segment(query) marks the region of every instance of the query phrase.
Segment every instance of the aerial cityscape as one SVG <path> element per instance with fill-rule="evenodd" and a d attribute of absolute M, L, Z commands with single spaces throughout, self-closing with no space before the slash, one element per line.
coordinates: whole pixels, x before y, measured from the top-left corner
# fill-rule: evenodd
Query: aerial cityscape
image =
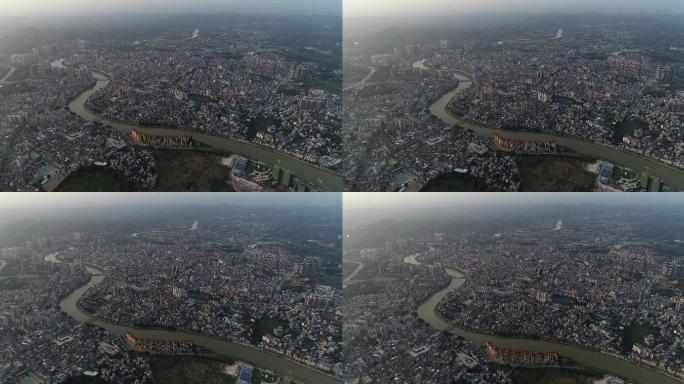
<path fill-rule="evenodd" d="M 548 192 L 684 191 L 684 8 L 675 0 L 622 4 L 616 0 L 542 3 L 535 0 L 520 0 L 514 8 L 500 0 L 478 2 L 429 0 L 418 7 L 414 1 L 296 0 L 288 7 L 270 0 L 260 2 L 199 0 L 195 7 L 176 0 L 89 4 L 81 0 L 62 1 L 83 10 L 75 13 L 56 7 L 53 16 L 27 10 L 20 0 L 12 0 L 0 16 L 0 191 L 428 191 Z"/>
<path fill-rule="evenodd" d="M 126 12 L 86 17 L 58 16 L 54 20 L 11 18 L 0 34 L 0 190 L 9 191 L 342 191 L 342 179 L 334 170 L 343 152 L 339 132 L 342 117 L 341 22 L 340 14 L 239 14 L 226 7 L 215 8 L 214 13 L 145 14 L 130 16 Z"/>
<path fill-rule="evenodd" d="M 60 383 L 83 382 L 141 383 L 336 383 L 343 372 L 341 360 L 341 194 L 318 194 L 317 198 L 278 197 L 279 203 L 267 194 L 241 199 L 222 194 L 189 194 L 169 196 L 130 194 L 107 195 L 108 205 L 98 201 L 102 194 L 72 195 L 63 201 L 26 194 L 10 194 L 0 205 L 4 217 L 17 217 L 0 224 L 0 383 Z M 88 200 L 92 204 L 89 212 L 71 213 L 67 212 Z M 37 202 L 54 212 L 35 214 L 29 205 Z"/>
<path fill-rule="evenodd" d="M 684 320 L 684 258 L 681 227 L 684 222 L 684 201 L 677 196 L 667 201 L 647 197 L 607 199 L 596 193 L 575 197 L 564 194 L 530 195 L 474 194 L 433 194 L 431 199 L 415 199 L 407 195 L 348 194 L 344 198 L 344 345 L 345 381 L 352 383 L 428 382 L 436 383 L 684 383 L 684 340 L 682 336 Z"/>
<path fill-rule="evenodd" d="M 679 0 L 3 0 L 0 5 L 0 384 L 684 384 L 684 4 Z"/>
<path fill-rule="evenodd" d="M 451 6 L 464 8 L 463 13 L 453 9 L 445 1 L 431 0 L 410 9 L 405 0 L 395 6 L 411 15 L 389 15 L 358 0 L 345 1 L 344 56 L 344 112 L 343 137 L 348 155 L 341 167 L 349 191 L 660 191 L 683 190 L 684 184 L 684 9 L 672 1 L 670 12 L 662 12 L 661 1 L 641 5 L 639 11 L 610 10 L 599 5 L 618 5 L 609 0 L 569 5 L 562 10 L 529 1 L 521 1 L 516 12 L 504 8 L 480 12 L 465 2 L 453 1 Z M 445 13 L 428 13 L 428 7 Z"/>

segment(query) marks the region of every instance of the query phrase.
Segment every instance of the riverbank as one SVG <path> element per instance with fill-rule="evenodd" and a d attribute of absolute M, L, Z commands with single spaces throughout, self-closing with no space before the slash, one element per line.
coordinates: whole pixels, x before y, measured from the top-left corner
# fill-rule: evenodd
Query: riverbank
<path fill-rule="evenodd" d="M 430 112 L 445 123 L 451 125 L 458 125 L 486 136 L 493 137 L 498 134 L 511 139 L 529 141 L 555 141 L 560 145 L 570 149 L 577 153 L 604 159 L 639 172 L 646 172 L 659 178 L 676 190 L 684 190 L 684 170 L 665 163 L 659 160 L 650 158 L 638 153 L 621 149 L 604 143 L 597 143 L 578 137 L 554 135 L 546 133 L 527 131 L 515 131 L 486 127 L 462 118 L 449 109 L 448 105 L 456 95 L 463 92 L 472 86 L 472 76 L 464 72 L 456 71 L 456 76 L 459 81 L 458 87 L 440 98 L 429 107 Z"/>
<path fill-rule="evenodd" d="M 564 357 L 574 361 L 585 367 L 599 370 L 630 379 L 637 383 L 642 384 L 660 383 L 665 384 L 680 384 L 684 381 L 668 373 L 644 364 L 630 360 L 623 356 L 598 350 L 593 350 L 585 346 L 575 345 L 541 338 L 537 339 L 532 339 L 524 337 L 513 337 L 503 336 L 462 327 L 440 314 L 437 310 L 437 305 L 449 292 L 462 286 L 465 282 L 467 274 L 448 266 L 444 266 L 451 279 L 448 285 L 431 296 L 418 306 L 416 312 L 421 319 L 434 328 L 440 331 L 446 331 L 469 340 L 482 346 L 489 342 L 507 348 L 527 350 L 539 352 L 547 351 L 553 351 Z"/>
<path fill-rule="evenodd" d="M 166 127 L 135 125 L 130 124 L 114 119 L 104 118 L 87 106 L 87 101 L 94 93 L 108 85 L 111 80 L 110 75 L 92 68 L 91 73 L 96 81 L 93 86 L 76 97 L 68 104 L 69 109 L 84 120 L 99 123 L 115 129 L 128 135 L 134 128 L 146 134 L 163 136 L 182 135 L 187 135 L 192 137 L 194 141 L 202 143 L 225 153 L 234 153 L 272 165 L 281 167 L 290 171 L 314 189 L 325 191 L 343 191 L 343 177 L 331 170 L 284 153 L 271 148 L 263 147 L 241 139 L 223 137 L 211 134 Z M 55 68 L 67 68 L 63 63 L 63 58 L 52 63 Z"/>
<path fill-rule="evenodd" d="M 528 340 L 540 341 L 559 344 L 566 346 L 583 350 L 587 352 L 596 353 L 600 353 L 604 355 L 623 360 L 628 363 L 637 365 L 642 368 L 650 370 L 657 374 L 661 374 L 678 381 L 679 382 L 684 382 L 684 380 L 654 367 L 637 361 L 632 360 L 626 357 L 616 353 L 603 351 L 599 349 L 589 347 L 577 344 L 563 342 L 548 338 L 525 335 L 502 335 L 491 332 L 480 330 L 457 324 L 443 315 L 435 309 L 435 315 L 453 327 L 466 331 L 466 332 L 477 333 L 497 338 L 515 339 L 523 341 Z M 619 371 L 614 373 L 619 376 Z M 549 352 L 556 352 L 553 350 L 549 350 Z"/>
<path fill-rule="evenodd" d="M 341 382 L 328 374 L 315 368 L 310 367 L 288 358 L 241 342 L 229 341 L 214 337 L 175 331 L 150 328 L 132 327 L 113 323 L 90 313 L 80 305 L 79 300 L 87 290 L 103 281 L 105 277 L 103 268 L 93 265 L 87 265 L 91 277 L 86 285 L 79 288 L 62 301 L 59 305 L 63 312 L 78 321 L 89 323 L 103 328 L 118 335 L 125 336 L 128 331 L 145 338 L 164 340 L 191 339 L 196 345 L 206 348 L 214 353 L 249 362 L 255 365 L 265 367 L 285 376 L 289 376 L 305 383 L 339 384 Z"/>

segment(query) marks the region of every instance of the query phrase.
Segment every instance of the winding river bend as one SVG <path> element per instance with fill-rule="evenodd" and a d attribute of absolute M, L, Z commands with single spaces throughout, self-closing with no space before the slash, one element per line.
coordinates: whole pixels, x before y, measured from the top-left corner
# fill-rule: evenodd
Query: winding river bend
<path fill-rule="evenodd" d="M 684 382 L 650 368 L 642 366 L 615 355 L 593 351 L 570 345 L 539 340 L 520 338 L 502 337 L 469 331 L 453 325 L 437 314 L 436 308 L 439 303 L 449 292 L 462 286 L 466 279 L 464 274 L 454 269 L 447 269 L 447 272 L 452 279 L 448 286 L 431 297 L 417 309 L 418 316 L 431 326 L 440 331 L 446 331 L 465 338 L 475 343 L 483 346 L 488 342 L 507 348 L 521 349 L 533 351 L 555 351 L 560 355 L 573 360 L 585 367 L 596 369 L 629 379 L 639 384 L 680 384 Z M 411 264 L 420 264 L 415 255 L 407 257 L 404 261 Z"/>
<path fill-rule="evenodd" d="M 195 344 L 208 349 L 217 354 L 248 362 L 256 365 L 270 369 L 284 376 L 288 376 L 307 384 L 337 384 L 342 383 L 330 376 L 292 361 L 245 344 L 226 341 L 220 339 L 174 331 L 147 329 L 117 325 L 92 316 L 77 305 L 78 301 L 88 289 L 102 282 L 105 278 L 104 272 L 92 266 L 87 266 L 88 271 L 91 275 L 89 282 L 75 291 L 60 303 L 60 309 L 76 320 L 89 323 L 104 328 L 113 333 L 124 336 L 129 332 L 148 338 L 164 340 L 190 339 Z"/>
<path fill-rule="evenodd" d="M 504 137 L 520 140 L 539 141 L 551 140 L 555 141 L 560 145 L 571 149 L 580 154 L 592 156 L 607 160 L 620 165 L 628 167 L 639 172 L 647 172 L 663 180 L 675 189 L 684 192 L 684 171 L 678 169 L 647 158 L 641 155 L 614 148 L 606 145 L 598 144 L 573 138 L 542 133 L 502 130 L 483 126 L 461 118 L 447 109 L 448 104 L 455 96 L 471 87 L 472 79 L 465 74 L 459 72 L 456 76 L 459 81 L 458 87 L 440 98 L 429 108 L 432 114 L 449 125 L 459 125 L 490 137 L 497 133 Z"/>
<path fill-rule="evenodd" d="M 157 135 L 185 135 L 192 136 L 193 140 L 217 149 L 259 160 L 272 165 L 276 165 L 289 170 L 299 177 L 306 183 L 317 189 L 325 191 L 343 191 L 343 181 L 341 176 L 331 171 L 297 159 L 270 149 L 264 148 L 250 143 L 212 135 L 179 129 L 139 126 L 129 124 L 105 118 L 91 111 L 85 106 L 86 102 L 94 93 L 108 85 L 110 81 L 108 77 L 101 73 L 93 71 L 92 74 L 97 81 L 92 88 L 82 93 L 69 104 L 69 109 L 77 115 L 87 121 L 96 122 L 112 127 L 124 133 L 130 133 L 134 128 L 146 134 Z M 59 68 L 66 68 L 62 59 L 53 62 L 52 66 Z"/>

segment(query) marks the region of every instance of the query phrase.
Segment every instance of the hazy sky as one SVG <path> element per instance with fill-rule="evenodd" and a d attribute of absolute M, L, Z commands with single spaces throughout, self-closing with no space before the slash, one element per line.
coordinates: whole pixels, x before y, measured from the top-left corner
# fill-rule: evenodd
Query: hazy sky
<path fill-rule="evenodd" d="M 343 199 L 343 210 L 365 210 L 395 208 L 399 210 L 403 208 L 410 209 L 418 209 L 422 207 L 445 207 L 488 205 L 495 205 L 500 204 L 517 205 L 570 204 L 582 204 L 589 203 L 615 205 L 671 205 L 684 206 L 684 194 L 674 193 L 642 193 L 629 194 L 611 193 L 345 193 Z"/>
<path fill-rule="evenodd" d="M 50 14 L 99 13 L 117 12 L 134 13 L 140 12 L 153 13 L 194 12 L 208 12 L 223 11 L 241 13 L 282 13 L 305 14 L 340 14 L 342 0 L 0 0 L 0 17 L 5 16 L 40 14 Z"/>
<path fill-rule="evenodd" d="M 52 194 L 40 193 L 2 193 L 0 200 L 0 219 L 4 210 L 20 210 L 24 209 L 34 211 L 43 209 L 60 208 L 82 208 L 96 206 L 115 206 L 128 205 L 132 206 L 147 205 L 207 205 L 226 204 L 250 206 L 339 206 L 341 202 L 341 193 L 230 193 L 56 193 Z"/>
<path fill-rule="evenodd" d="M 431 13 L 444 15 L 446 13 L 505 12 L 528 13 L 565 12 L 584 12 L 591 11 L 609 13 L 633 13 L 684 14 L 684 0 L 652 0 L 648 1 L 638 0 L 480 0 L 476 1 L 470 0 L 344 0 L 344 17 L 371 16 L 384 16 Z"/>

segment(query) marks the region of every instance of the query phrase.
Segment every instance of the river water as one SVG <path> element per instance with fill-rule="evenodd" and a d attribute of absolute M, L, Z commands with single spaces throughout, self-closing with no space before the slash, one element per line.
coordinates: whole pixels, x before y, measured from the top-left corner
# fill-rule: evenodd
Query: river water
<path fill-rule="evenodd" d="M 552 140 L 563 146 L 571 149 L 580 154 L 592 156 L 607 160 L 620 165 L 628 167 L 639 172 L 646 172 L 663 180 L 676 190 L 684 191 L 684 171 L 660 163 L 637 154 L 621 150 L 608 146 L 566 137 L 534 132 L 527 132 L 511 131 L 485 127 L 457 117 L 447 109 L 448 103 L 458 94 L 463 92 L 472 85 L 471 77 L 460 73 L 456 76 L 460 82 L 457 88 L 443 96 L 430 107 L 431 113 L 447 124 L 452 125 L 456 124 L 490 137 L 497 133 L 503 137 L 521 140 L 540 141 Z"/>
<path fill-rule="evenodd" d="M 132 327 L 116 325 L 99 319 L 92 318 L 89 314 L 78 307 L 77 302 L 88 289 L 102 282 L 105 276 L 101 270 L 88 266 L 88 271 L 91 275 L 90 281 L 75 291 L 60 303 L 60 309 L 76 320 L 90 323 L 122 336 L 129 332 L 143 337 L 162 340 L 190 339 L 195 344 L 208 349 L 217 354 L 248 362 L 258 366 L 270 369 L 284 376 L 288 376 L 307 384 L 338 384 L 342 382 L 322 373 L 281 357 L 247 345 L 226 341 L 211 337 L 194 335 L 181 332 L 161 330 L 143 329 Z"/>
<path fill-rule="evenodd" d="M 448 287 L 438 292 L 418 308 L 417 312 L 419 317 L 434 328 L 440 331 L 446 331 L 465 338 L 477 344 L 483 346 L 490 342 L 502 347 L 535 351 L 555 351 L 560 355 L 571 359 L 588 368 L 593 368 L 629 379 L 639 384 L 680 384 L 684 382 L 651 369 L 639 365 L 622 358 L 603 353 L 592 351 L 569 345 L 532 339 L 502 337 L 473 332 L 453 326 L 438 315 L 435 310 L 440 301 L 452 290 L 460 288 L 465 283 L 465 275 L 458 271 L 447 268 L 447 272 L 452 279 Z M 415 255 L 406 258 L 405 262 L 413 264 L 420 264 Z"/>
<path fill-rule="evenodd" d="M 292 172 L 306 183 L 317 189 L 325 191 L 343 191 L 343 181 L 341 176 L 327 170 L 278 152 L 249 143 L 222 137 L 180 129 L 137 126 L 103 118 L 87 109 L 84 104 L 92 94 L 108 85 L 110 81 L 108 77 L 98 72 L 92 72 L 97 81 L 93 87 L 80 95 L 69 104 L 69 109 L 85 120 L 100 123 L 114 128 L 124 133 L 130 133 L 134 128 L 144 133 L 155 135 L 185 135 L 192 136 L 193 140 L 230 153 L 235 153 L 273 165 L 279 166 Z M 53 62 L 51 66 L 59 68 L 66 68 L 62 59 Z"/>

